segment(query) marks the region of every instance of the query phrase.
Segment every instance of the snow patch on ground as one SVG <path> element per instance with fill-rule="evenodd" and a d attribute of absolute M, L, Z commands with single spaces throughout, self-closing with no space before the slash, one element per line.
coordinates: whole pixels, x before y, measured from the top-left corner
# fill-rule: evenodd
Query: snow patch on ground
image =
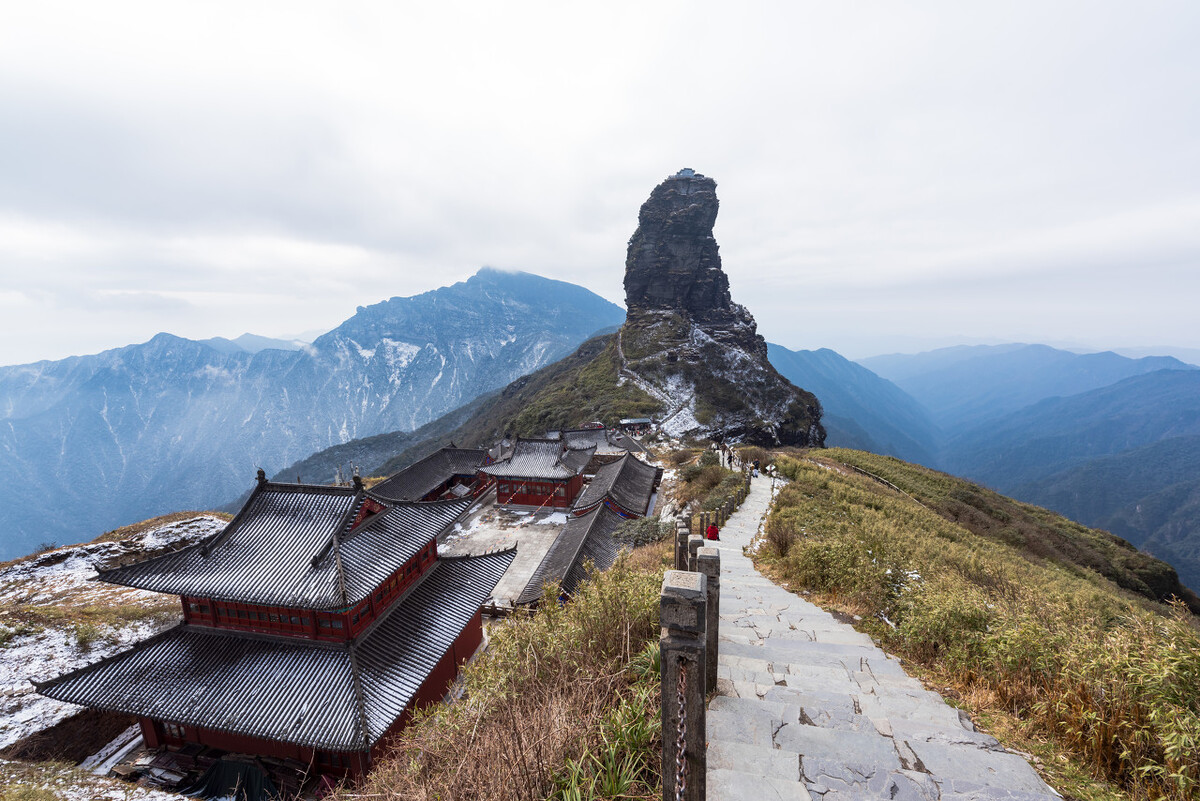
<path fill-rule="evenodd" d="M 673 411 L 660 423 L 659 430 L 670 438 L 682 438 L 703 428 L 695 416 L 695 387 L 680 374 L 673 374 L 667 378 L 665 392 L 669 399 L 668 404 Z"/>
<path fill-rule="evenodd" d="M 384 348 L 384 356 L 389 368 L 393 371 L 403 370 L 412 362 L 421 351 L 422 347 L 411 343 L 384 338 L 381 343 Z"/>
<path fill-rule="evenodd" d="M 163 791 L 141 787 L 123 781 L 96 777 L 82 771 L 44 763 L 32 764 L 0 760 L 0 783 L 6 788 L 27 787 L 49 790 L 59 801 L 181 801 L 183 796 Z"/>
<path fill-rule="evenodd" d="M 61 629 L 49 629 L 33 634 L 14 637 L 0 652 L 0 748 L 54 725 L 79 712 L 83 708 L 37 695 L 32 681 L 45 681 L 117 653 L 173 624 L 139 621 L 123 627 L 109 627 L 86 649 L 80 648 L 72 631 Z"/>
<path fill-rule="evenodd" d="M 164 607 L 162 595 L 93 581 L 98 567 L 128 555 L 148 556 L 163 550 L 195 543 L 222 530 L 226 521 L 206 515 L 168 524 L 118 542 L 99 542 L 61 548 L 26 558 L 0 570 L 0 699 L 0 748 L 51 726 L 78 712 L 81 708 L 37 695 L 32 682 L 48 680 L 123 650 L 175 623 L 171 612 L 155 616 L 152 610 Z M 97 625 L 81 647 L 70 609 L 88 606 L 132 606 L 147 605 L 149 617 L 120 625 Z M 67 614 L 53 625 L 45 623 L 47 609 L 65 609 Z M 31 618 L 42 622 L 25 624 Z"/>
<path fill-rule="evenodd" d="M 167 548 L 178 547 L 197 542 L 222 530 L 226 522 L 213 516 L 200 516 L 169 524 L 119 542 L 103 542 L 64 547 L 26 558 L 0 571 L 0 603 L 30 604 L 49 603 L 71 594 L 73 601 L 86 600 L 78 595 L 98 591 L 108 599 L 112 591 L 111 586 L 93 583 L 98 568 L 117 558 L 133 553 L 148 555 Z"/>

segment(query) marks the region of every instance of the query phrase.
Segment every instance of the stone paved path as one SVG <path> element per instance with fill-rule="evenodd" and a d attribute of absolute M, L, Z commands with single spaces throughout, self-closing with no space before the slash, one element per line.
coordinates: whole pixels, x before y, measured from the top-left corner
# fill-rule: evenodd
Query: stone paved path
<path fill-rule="evenodd" d="M 969 719 L 910 677 L 866 636 L 761 576 L 742 552 L 757 530 L 770 502 L 770 479 L 754 479 L 748 499 L 721 532 L 721 589 L 718 694 L 708 711 L 708 798 L 717 801 L 762 801 L 766 799 L 904 799 L 1048 799 L 1057 797 L 1022 757 L 1005 752 L 995 739 L 976 730 Z"/>

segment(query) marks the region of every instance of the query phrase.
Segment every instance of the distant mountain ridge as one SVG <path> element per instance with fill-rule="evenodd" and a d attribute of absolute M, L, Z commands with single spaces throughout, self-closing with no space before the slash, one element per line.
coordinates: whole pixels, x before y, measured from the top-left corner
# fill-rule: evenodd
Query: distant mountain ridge
<path fill-rule="evenodd" d="M 846 447 L 893 456 L 933 467 L 943 436 L 927 410 L 895 384 L 830 349 L 792 351 L 780 345 L 768 343 L 769 359 L 780 374 L 796 385 L 805 387 L 820 399 L 824 412 L 822 421 L 827 433 L 826 445 L 830 447 Z"/>
<path fill-rule="evenodd" d="M 996 346 L 961 346 L 912 355 L 879 356 L 861 360 L 860 364 L 894 383 L 926 407 L 941 428 L 950 433 L 958 433 L 985 422 L 1019 410 L 1050 397 L 1064 397 L 1111 385 L 1126 378 L 1165 369 L 1186 370 L 1198 368 L 1171 357 L 1146 357 L 1132 359 L 1110 352 L 1078 354 L 1041 345 L 1012 344 Z"/>
<path fill-rule="evenodd" d="M 231 340 L 223 337 L 216 337 L 204 340 L 199 340 L 202 344 L 206 344 L 223 353 L 231 353 L 244 352 L 252 354 L 268 349 L 275 349 L 288 351 L 301 350 L 308 347 L 308 343 L 298 340 L 272 338 L 249 333 L 245 333 Z"/>
<path fill-rule="evenodd" d="M 211 507 L 243 492 L 258 465 L 272 472 L 314 452 L 359 437 L 414 428 L 565 355 L 594 332 L 620 324 L 624 310 L 581 287 L 524 273 L 484 269 L 467 281 L 409 298 L 396 298 L 359 309 L 349 320 L 302 349 L 219 350 L 211 345 L 162 333 L 142 344 L 70 359 L 0 368 L 0 531 L 0 559 L 27 552 L 40 542 L 88 539 L 105 529 L 170 510 Z"/>
<path fill-rule="evenodd" d="M 1062 398 L 1048 398 L 1015 413 L 1001 417 L 951 440 L 942 453 L 949 470 L 1005 491 L 1099 457 L 1109 456 L 1170 438 L 1200 434 L 1200 370 L 1165 370 L 1128 378 L 1106 387 Z"/>

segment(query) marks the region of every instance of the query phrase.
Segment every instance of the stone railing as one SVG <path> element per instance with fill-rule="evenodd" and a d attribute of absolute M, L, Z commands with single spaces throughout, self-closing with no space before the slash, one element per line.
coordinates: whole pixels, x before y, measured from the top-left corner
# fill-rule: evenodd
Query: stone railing
<path fill-rule="evenodd" d="M 719 529 L 723 527 L 728 518 L 737 510 L 745 499 L 749 491 L 751 478 L 749 472 L 743 472 L 744 481 L 737 488 L 717 509 L 692 512 L 685 510 L 684 518 L 689 525 L 689 533 L 704 535 L 710 524 L 715 524 Z"/>
<path fill-rule="evenodd" d="M 720 553 L 716 548 L 702 546 L 702 538 L 693 535 L 688 538 L 688 570 L 670 570 L 665 573 L 660 599 L 661 633 L 660 638 L 663 751 L 662 772 L 664 801 L 703 801 L 706 795 L 706 697 L 716 687 L 719 621 Z"/>
<path fill-rule="evenodd" d="M 702 533 L 711 522 L 721 527 L 746 498 L 750 487 L 750 474 L 745 472 L 745 481 L 718 509 L 696 513 L 686 507 L 677 521 L 675 541 L 675 569 L 665 572 L 660 598 L 661 633 L 660 638 L 663 755 L 662 770 L 664 801 L 703 801 L 706 793 L 706 698 L 716 687 L 719 625 L 720 573 L 720 551 L 714 547 L 706 547 Z"/>

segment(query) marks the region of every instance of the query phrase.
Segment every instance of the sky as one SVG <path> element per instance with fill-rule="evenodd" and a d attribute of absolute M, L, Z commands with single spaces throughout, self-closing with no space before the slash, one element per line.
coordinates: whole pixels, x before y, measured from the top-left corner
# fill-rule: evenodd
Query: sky
<path fill-rule="evenodd" d="M 1200 47 L 1200 2 L 781 2 L 436 3 L 54 2 L 8 4 L 0 31 L 0 365 L 63 358 L 147 340 L 161 330 L 188 337 L 288 336 L 331 329 L 364 305 L 461 281 L 485 265 L 571 280 L 621 304 L 626 245 L 652 187 L 684 166 L 716 178 L 721 207 L 715 232 L 735 301 L 748 305 L 767 339 L 794 349 L 830 347 L 852 358 L 966 342 L 1040 342 L 1089 349 L 1138 346 L 1200 348 Z"/>

